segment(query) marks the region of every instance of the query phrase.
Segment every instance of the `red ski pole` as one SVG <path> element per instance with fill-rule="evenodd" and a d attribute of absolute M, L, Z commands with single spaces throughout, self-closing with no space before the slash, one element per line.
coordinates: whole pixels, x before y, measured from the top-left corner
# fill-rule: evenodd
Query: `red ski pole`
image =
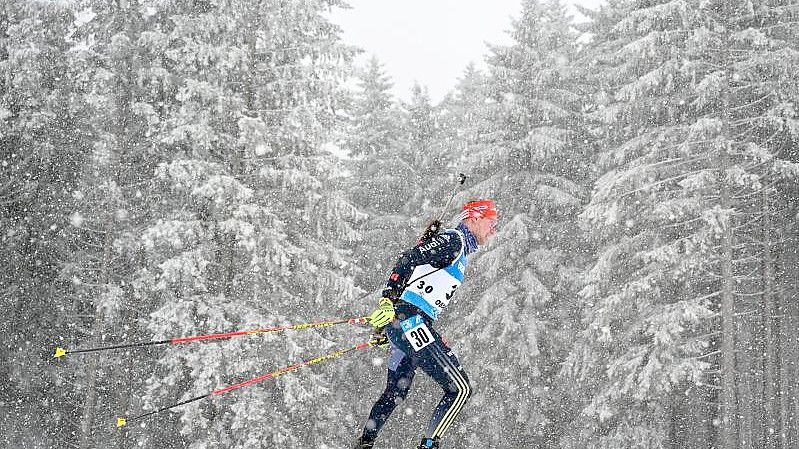
<path fill-rule="evenodd" d="M 169 344 L 174 345 L 192 342 L 234 338 L 241 336 L 280 332 L 288 330 L 297 330 L 315 328 L 320 328 L 343 324 L 360 325 L 368 322 L 368 317 L 357 317 L 296 324 L 239 331 L 182 337 L 178 337 L 166 340 L 142 342 L 100 347 L 73 350 L 69 350 L 58 346 L 55 351 L 54 357 L 59 358 L 69 354 L 77 354 L 119 349 L 163 345 Z"/>
<path fill-rule="evenodd" d="M 222 395 L 229 392 L 292 372 L 300 368 L 317 364 L 332 360 L 337 359 L 348 353 L 365 349 L 374 346 L 378 346 L 386 343 L 386 336 L 379 336 L 365 343 L 342 349 L 276 370 L 267 374 L 245 381 L 227 386 L 199 396 L 183 401 L 146 413 L 128 418 L 124 417 L 117 418 L 117 427 L 122 427 L 133 421 L 142 419 L 192 402 L 199 401 L 206 398 Z"/>

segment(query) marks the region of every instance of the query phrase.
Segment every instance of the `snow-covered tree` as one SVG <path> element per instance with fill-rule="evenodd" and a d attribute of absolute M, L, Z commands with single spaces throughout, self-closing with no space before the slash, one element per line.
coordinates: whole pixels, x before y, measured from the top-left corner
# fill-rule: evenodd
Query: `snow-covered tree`
<path fill-rule="evenodd" d="M 352 157 L 368 156 L 382 153 L 396 144 L 398 133 L 397 123 L 398 115 L 390 90 L 393 84 L 377 58 L 373 56 L 359 75 L 358 80 L 358 90 L 354 96 L 351 114 L 352 128 L 349 132 L 351 137 L 345 146 Z"/>
<path fill-rule="evenodd" d="M 402 103 L 404 118 L 401 125 L 402 130 L 400 152 L 394 157 L 402 160 L 401 172 L 405 175 L 403 181 L 407 193 L 406 202 L 402 210 L 411 220 L 412 225 L 419 235 L 429 222 L 436 218 L 450 191 L 449 186 L 454 178 L 457 170 L 453 163 L 457 157 L 445 143 L 447 137 L 441 126 L 441 110 L 439 106 L 432 103 L 427 87 L 415 83 L 411 90 L 411 100 Z"/>
<path fill-rule="evenodd" d="M 564 6 L 558 2 L 525 1 L 510 33 L 515 42 L 507 46 L 494 46 L 489 60 L 488 101 L 475 105 L 492 119 L 487 130 L 479 130 L 480 140 L 468 153 L 469 172 L 476 177 L 476 185 L 468 190 L 471 197 L 492 197 L 499 205 L 501 221 L 498 235 L 470 269 L 471 273 L 457 309 L 470 311 L 462 316 L 465 322 L 458 339 L 464 347 L 467 370 L 477 383 L 470 410 L 482 410 L 467 415 L 465 440 L 473 445 L 520 446 L 542 444 L 556 440 L 559 406 L 551 399 L 557 396 L 556 365 L 566 356 L 568 332 L 561 322 L 578 284 L 581 260 L 579 231 L 574 224 L 590 180 L 585 150 L 581 145 L 580 98 L 571 64 L 577 51 L 576 38 Z M 484 414 L 489 413 L 496 424 L 477 435 L 467 429 L 485 425 Z M 509 422 L 521 423 L 512 428 L 500 424 Z"/>
<path fill-rule="evenodd" d="M 748 427 L 736 418 L 736 407 L 748 407 L 735 398 L 746 375 L 737 373 L 734 351 L 746 351 L 746 332 L 736 317 L 747 310 L 751 293 L 742 282 L 753 260 L 751 225 L 760 219 L 756 199 L 772 176 L 792 176 L 793 165 L 781 159 L 772 142 L 773 137 L 792 140 L 792 113 L 785 114 L 785 99 L 793 94 L 778 87 L 794 76 L 780 68 L 796 60 L 789 43 L 770 31 L 781 19 L 772 6 L 748 2 L 612 1 L 594 17 L 590 72 L 595 74 L 596 100 L 603 106 L 593 114 L 604 126 L 598 163 L 601 173 L 581 222 L 601 249 L 581 294 L 586 306 L 586 329 L 567 366 L 590 399 L 564 445 L 572 447 L 632 447 L 666 447 L 676 440 L 681 447 L 704 444 L 714 436 L 713 421 L 719 419 L 719 446 L 736 447 L 737 432 Z M 719 413 L 704 404 L 719 400 Z"/>
<path fill-rule="evenodd" d="M 363 269 L 359 284 L 367 290 L 378 289 L 385 280 L 386 271 L 408 239 L 397 241 L 396 236 L 407 234 L 410 230 L 402 208 L 412 186 L 405 180 L 409 162 L 403 155 L 401 134 L 402 112 L 390 91 L 393 84 L 377 58 L 372 57 L 358 75 L 358 90 L 353 94 L 349 114 L 348 136 L 343 145 L 350 156 L 346 163 L 351 174 L 347 189 L 349 197 L 358 209 L 370 216 L 362 228 L 363 238 L 359 243 L 355 258 Z"/>
<path fill-rule="evenodd" d="M 488 113 L 491 109 L 487 107 L 491 104 L 487 89 L 487 76 L 477 69 L 474 63 L 469 63 L 455 86 L 454 90 L 447 95 L 439 106 L 439 118 L 442 135 L 440 139 L 442 148 L 445 153 L 451 154 L 450 161 L 456 168 L 468 162 L 468 153 L 481 145 L 485 144 L 485 134 L 490 129 L 491 117 Z"/>
<path fill-rule="evenodd" d="M 61 373 L 62 366 L 47 363 L 44 353 L 67 340 L 76 329 L 77 312 L 63 295 L 70 289 L 59 276 L 61 265 L 71 257 L 72 248 L 65 237 L 70 210 L 74 202 L 71 193 L 75 188 L 81 167 L 89 152 L 91 132 L 80 120 L 88 111 L 81 99 L 85 89 L 82 65 L 74 63 L 69 53 L 74 17 L 67 3 L 12 1 L 0 5 L 0 248 L 0 306 L 3 312 L 0 322 L 0 331 L 5 337 L 0 352 L 3 361 L 0 373 L 6 384 L 0 395 L 4 417 L 0 439 L 0 447 L 21 447 L 31 441 L 39 447 L 59 446 L 62 431 L 68 439 L 75 431 L 75 413 L 79 413 L 81 399 L 68 386 L 81 380 L 73 372 Z M 45 434 L 39 431 L 44 428 L 57 429 Z"/>
<path fill-rule="evenodd" d="M 289 2 L 253 1 L 196 4 L 170 13 L 171 27 L 151 37 L 162 48 L 177 94 L 157 135 L 159 152 L 171 151 L 171 158 L 158 166 L 149 196 L 157 200 L 158 216 L 141 234 L 148 261 L 139 274 L 140 295 L 159 297 L 161 304 L 149 321 L 150 330 L 158 336 L 193 334 L 350 315 L 355 291 L 352 281 L 357 270 L 346 247 L 358 237 L 352 225 L 363 218 L 341 195 L 340 168 L 332 157 L 321 150 L 332 122 L 336 89 L 347 68 L 350 50 L 339 43 L 336 27 L 323 18 L 322 9 L 338 2 Z M 313 419 L 327 412 L 310 399 L 331 393 L 328 376 L 335 376 L 335 368 L 328 367 L 324 374 L 309 371 L 239 393 L 237 397 L 183 408 L 178 426 L 189 447 L 250 447 L 257 441 L 264 445 L 311 446 L 345 436 L 340 428 L 327 426 L 328 419 Z M 170 351 L 159 360 L 159 370 L 151 377 L 146 402 L 153 407 L 275 369 L 335 346 L 313 330 L 284 336 L 203 346 L 193 351 Z"/>

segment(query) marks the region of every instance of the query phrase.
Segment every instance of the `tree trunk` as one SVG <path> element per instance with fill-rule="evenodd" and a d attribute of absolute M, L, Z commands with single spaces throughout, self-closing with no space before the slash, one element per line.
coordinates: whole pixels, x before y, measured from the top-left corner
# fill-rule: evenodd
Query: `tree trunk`
<path fill-rule="evenodd" d="M 738 317 L 735 334 L 736 338 L 735 345 L 736 351 L 735 360 L 737 404 L 738 437 L 736 446 L 741 449 L 754 449 L 758 447 L 756 440 L 758 424 L 754 418 L 758 402 L 753 388 L 756 381 L 757 358 L 756 354 L 758 345 L 752 335 L 750 321 L 756 321 L 749 318 L 749 314 Z"/>
<path fill-rule="evenodd" d="M 783 217 L 788 218 L 779 225 L 786 238 L 787 242 L 780 245 L 781 250 L 778 255 L 779 261 L 779 294 L 775 296 L 779 326 L 777 355 L 780 390 L 779 399 L 780 430 L 779 439 L 781 449 L 791 449 L 799 447 L 799 399 L 799 387 L 796 380 L 799 376 L 799 332 L 797 328 L 799 324 L 799 286 L 797 282 L 797 268 L 799 264 L 799 253 L 797 252 L 799 229 L 794 218 L 798 211 L 796 205 L 792 205 L 789 199 L 788 204 Z M 787 190 L 788 197 L 796 195 L 799 191 Z"/>
<path fill-rule="evenodd" d="M 93 447 L 92 443 L 93 425 L 97 396 L 97 390 L 96 385 L 97 381 L 98 361 L 99 355 L 92 354 L 88 368 L 87 390 L 81 422 L 81 431 L 79 445 L 79 449 L 89 449 Z M 110 267 L 112 255 L 112 245 L 113 241 L 111 232 L 112 222 L 107 220 L 104 242 L 103 257 L 100 275 L 98 279 L 100 287 L 108 284 L 110 276 Z M 101 340 L 101 336 L 104 330 L 105 320 L 103 310 L 96 306 L 95 309 L 95 319 L 92 328 L 92 340 L 94 346 Z"/>
<path fill-rule="evenodd" d="M 99 355 L 95 354 L 90 354 L 91 359 L 85 371 L 88 377 L 86 383 L 86 396 L 84 402 L 82 419 L 81 420 L 79 446 L 80 449 L 91 449 L 94 447 L 92 437 L 93 431 L 92 427 L 96 404 L 97 396 L 97 392 L 96 383 L 97 379 L 98 359 Z M 103 329 L 104 318 L 102 312 L 95 313 L 95 320 L 92 329 L 92 342 L 98 342 Z"/>
<path fill-rule="evenodd" d="M 775 317 L 773 286 L 774 273 L 772 255 L 771 229 L 772 225 L 768 190 L 763 188 L 762 199 L 763 223 L 763 309 L 762 324 L 764 349 L 763 354 L 763 400 L 764 410 L 763 449 L 772 449 L 776 448 L 776 438 L 779 428 L 775 418 L 779 403 L 778 394 L 776 390 L 777 380 L 775 373 L 775 353 L 776 347 L 774 327 L 774 315 Z"/>
<path fill-rule="evenodd" d="M 780 363 L 780 419 L 782 423 L 780 437 L 782 449 L 786 449 L 799 447 L 799 401 L 797 397 L 799 393 L 796 380 L 799 376 L 799 332 L 797 328 L 799 324 L 799 305 L 797 299 L 796 287 L 785 285 L 788 289 L 782 296 L 782 307 L 781 314 L 783 318 L 783 330 Z M 796 276 L 796 266 L 785 272 L 786 276 Z"/>
<path fill-rule="evenodd" d="M 724 224 L 722 243 L 722 283 L 721 306 L 722 330 L 721 341 L 721 390 L 720 394 L 721 412 L 721 423 L 720 436 L 722 449 L 737 449 L 736 400 L 735 357 L 735 315 L 733 293 L 733 258 L 732 217 Z M 726 211 L 732 208 L 726 170 L 728 165 L 727 156 L 727 148 L 723 148 L 720 155 L 721 208 Z"/>

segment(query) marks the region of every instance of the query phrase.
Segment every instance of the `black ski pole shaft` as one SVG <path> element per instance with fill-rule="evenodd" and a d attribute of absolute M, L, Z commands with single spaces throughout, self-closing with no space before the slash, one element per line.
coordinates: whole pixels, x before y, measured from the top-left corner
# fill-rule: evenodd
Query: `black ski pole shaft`
<path fill-rule="evenodd" d="M 455 196 L 460 186 L 464 185 L 466 179 L 466 175 L 462 173 L 458 173 L 457 182 L 453 189 L 449 198 L 446 204 L 442 210 L 438 218 L 439 223 L 443 218 Z"/>
<path fill-rule="evenodd" d="M 441 227 L 443 218 L 451 203 L 458 191 L 459 187 L 465 183 L 466 175 L 462 173 L 458 173 L 457 181 L 447 202 L 436 220 L 429 224 L 418 241 L 422 242 L 432 237 L 437 234 Z"/>
<path fill-rule="evenodd" d="M 67 350 L 60 347 L 56 348 L 54 357 L 59 358 L 64 356 L 67 354 L 74 354 L 96 352 L 110 350 L 151 346 L 169 344 L 173 341 L 170 340 L 163 340 L 159 341 L 141 342 L 138 343 L 124 344 L 102 347 L 73 350 Z"/>

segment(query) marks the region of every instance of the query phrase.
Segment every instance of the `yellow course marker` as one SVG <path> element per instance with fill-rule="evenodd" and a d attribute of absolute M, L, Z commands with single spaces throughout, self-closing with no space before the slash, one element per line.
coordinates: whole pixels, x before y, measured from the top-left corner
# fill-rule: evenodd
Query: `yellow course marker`
<path fill-rule="evenodd" d="M 65 348 L 57 347 L 55 351 L 54 359 L 55 358 L 59 358 L 64 356 L 67 354 L 67 350 L 63 349 Z"/>
<path fill-rule="evenodd" d="M 120 428 L 126 425 L 127 423 L 127 421 L 125 417 L 118 417 L 117 420 L 117 427 Z"/>

